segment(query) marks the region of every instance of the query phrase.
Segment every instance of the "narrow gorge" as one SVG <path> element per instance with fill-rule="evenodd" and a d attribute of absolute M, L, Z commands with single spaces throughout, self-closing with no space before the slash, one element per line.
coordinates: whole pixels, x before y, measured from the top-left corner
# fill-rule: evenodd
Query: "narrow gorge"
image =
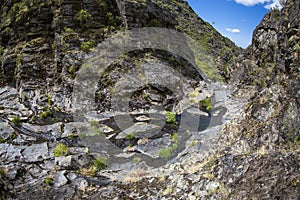
<path fill-rule="evenodd" d="M 216 31 L 214 27 L 200 18 L 184 0 L 0 0 L 0 192 L 0 199 L 227 199 L 298 199 L 300 195 L 300 158 L 299 154 L 300 138 L 300 33 L 300 2 L 296 0 L 287 0 L 283 8 L 270 10 L 253 32 L 252 44 L 244 50 Z"/>

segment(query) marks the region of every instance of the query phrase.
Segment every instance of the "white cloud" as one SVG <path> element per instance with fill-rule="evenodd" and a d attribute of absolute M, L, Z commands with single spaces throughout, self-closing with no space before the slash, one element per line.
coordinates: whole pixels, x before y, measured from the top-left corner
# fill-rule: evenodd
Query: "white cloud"
<path fill-rule="evenodd" d="M 235 0 L 235 2 L 246 6 L 252 6 L 258 4 L 267 4 L 264 7 L 267 9 L 275 8 L 276 7 L 281 8 L 280 3 L 279 5 L 279 0 Z"/>
<path fill-rule="evenodd" d="M 240 30 L 235 28 L 234 29 L 230 28 L 226 28 L 226 31 L 233 33 L 240 33 Z"/>
<path fill-rule="evenodd" d="M 272 1 L 270 0 L 235 0 L 236 2 L 237 3 L 242 4 L 246 6 L 251 6 L 261 3 L 261 4 Z"/>
<path fill-rule="evenodd" d="M 277 8 L 281 8 L 282 7 L 279 2 L 279 0 L 273 0 L 273 3 L 268 4 L 263 7 L 267 9 Z"/>

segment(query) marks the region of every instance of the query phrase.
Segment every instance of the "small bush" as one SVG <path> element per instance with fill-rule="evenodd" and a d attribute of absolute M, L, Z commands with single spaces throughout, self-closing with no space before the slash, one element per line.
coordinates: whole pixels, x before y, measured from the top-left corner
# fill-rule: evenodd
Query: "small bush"
<path fill-rule="evenodd" d="M 40 113 L 39 117 L 40 115 L 40 119 L 46 119 L 46 118 L 51 116 L 54 114 L 49 110 L 46 111 L 41 113 Z"/>
<path fill-rule="evenodd" d="M 104 169 L 106 167 L 107 163 L 107 158 L 103 157 L 99 157 L 101 156 L 97 157 L 96 158 L 93 163 L 97 170 L 100 171 Z"/>
<path fill-rule="evenodd" d="M 134 139 L 134 135 L 137 133 L 133 132 L 130 132 L 132 133 L 127 134 L 125 138 L 125 139 L 130 140 Z"/>
<path fill-rule="evenodd" d="M 47 100 L 48 105 L 52 105 L 53 104 L 51 95 L 48 95 L 47 98 L 48 102 Z"/>
<path fill-rule="evenodd" d="M 85 52 L 90 52 L 91 48 L 95 46 L 95 42 L 93 41 L 89 41 L 85 42 L 82 42 L 81 45 L 81 49 Z"/>
<path fill-rule="evenodd" d="M 74 134 L 70 134 L 68 137 L 68 139 L 72 140 L 73 138 L 74 140 Z"/>
<path fill-rule="evenodd" d="M 167 123 L 177 125 L 176 116 L 177 115 L 173 112 L 167 112 Z"/>
<path fill-rule="evenodd" d="M 0 57 L 4 52 L 4 47 L 0 46 Z"/>
<path fill-rule="evenodd" d="M 44 180 L 45 184 L 49 185 L 52 185 L 53 183 L 53 178 L 52 177 L 48 177 Z"/>
<path fill-rule="evenodd" d="M 76 68 L 74 66 L 70 66 L 69 69 L 69 73 L 75 74 L 74 73 L 76 72 Z"/>
<path fill-rule="evenodd" d="M 159 157 L 160 157 L 164 159 L 171 157 L 173 149 L 171 148 L 173 147 L 167 147 L 165 148 L 160 150 L 159 153 Z"/>
<path fill-rule="evenodd" d="M 213 107 L 212 106 L 212 101 L 211 97 L 206 97 L 206 99 L 200 101 L 200 107 L 208 111 L 211 111 Z"/>
<path fill-rule="evenodd" d="M 88 176 L 92 176 L 92 177 L 96 175 L 97 172 L 103 170 L 107 165 L 107 158 L 103 157 L 99 157 L 101 156 L 97 157 L 94 161 L 93 164 L 86 168 L 80 169 L 79 172 L 80 173 L 83 175 Z"/>
<path fill-rule="evenodd" d="M 0 177 L 5 177 L 6 175 L 5 171 L 1 168 L 0 169 Z"/>
<path fill-rule="evenodd" d="M 64 30 L 65 33 L 73 33 L 75 31 L 71 28 L 65 27 Z"/>
<path fill-rule="evenodd" d="M 132 161 L 135 163 L 137 163 L 141 162 L 141 158 L 137 157 L 134 157 Z"/>
<path fill-rule="evenodd" d="M 57 157 L 61 156 L 65 156 L 69 154 L 69 151 L 67 146 L 61 143 L 60 143 L 58 144 L 57 144 L 54 150 L 54 156 Z"/>
<path fill-rule="evenodd" d="M 20 119 L 17 115 L 17 117 L 15 117 L 12 119 L 12 123 L 17 126 L 21 125 L 20 124 Z"/>
<path fill-rule="evenodd" d="M 82 23 L 87 22 L 87 21 L 92 19 L 92 16 L 88 11 L 84 10 L 80 10 L 82 11 L 78 12 L 76 16 L 77 20 L 78 20 Z"/>
<path fill-rule="evenodd" d="M 179 142 L 178 133 L 172 133 L 171 136 L 171 140 L 175 141 L 175 143 L 178 143 Z"/>
<path fill-rule="evenodd" d="M 162 159 L 166 159 L 170 157 L 171 157 L 172 154 L 178 147 L 179 142 L 178 133 L 173 133 L 170 138 L 174 143 L 172 145 L 160 150 L 159 153 L 159 157 L 164 158 Z"/>

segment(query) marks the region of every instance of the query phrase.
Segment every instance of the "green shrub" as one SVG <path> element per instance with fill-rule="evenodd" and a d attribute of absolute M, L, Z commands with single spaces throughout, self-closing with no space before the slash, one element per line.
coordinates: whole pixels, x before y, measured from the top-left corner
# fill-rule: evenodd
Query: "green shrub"
<path fill-rule="evenodd" d="M 125 138 L 125 139 L 130 140 L 134 139 L 134 135 L 137 133 L 133 132 L 130 132 L 132 133 L 128 133 Z"/>
<path fill-rule="evenodd" d="M 48 95 L 47 97 L 48 105 L 52 105 L 53 101 L 52 103 L 52 99 L 51 95 Z"/>
<path fill-rule="evenodd" d="M 52 185 L 53 183 L 53 178 L 52 177 L 48 177 L 44 180 L 45 184 L 49 185 Z"/>
<path fill-rule="evenodd" d="M 4 52 L 4 47 L 0 46 L 0 57 Z"/>
<path fill-rule="evenodd" d="M 70 66 L 69 69 L 69 73 L 75 74 L 74 73 L 76 72 L 76 68 L 74 66 Z"/>
<path fill-rule="evenodd" d="M 92 128 L 92 129 L 94 133 L 90 136 L 98 136 L 104 132 L 102 131 L 104 130 L 100 129 L 99 124 L 99 122 L 95 120 L 91 120 L 87 122 L 89 123 L 89 124 Z"/>
<path fill-rule="evenodd" d="M 178 133 L 172 133 L 171 136 L 171 140 L 175 141 L 175 143 L 178 143 L 179 142 Z"/>
<path fill-rule="evenodd" d="M 5 171 L 1 168 L 0 169 L 0 177 L 5 177 L 6 175 Z"/>
<path fill-rule="evenodd" d="M 172 112 L 167 112 L 167 123 L 177 125 L 176 117 L 176 113 Z"/>
<path fill-rule="evenodd" d="M 69 136 L 68 134 L 68 139 L 72 139 L 70 140 L 74 139 L 74 134 L 70 134 Z"/>
<path fill-rule="evenodd" d="M 65 156 L 69 154 L 69 152 L 68 147 L 64 144 L 60 143 L 58 144 L 57 144 L 54 150 L 54 157 Z"/>
<path fill-rule="evenodd" d="M 171 148 L 173 147 L 167 147 L 165 148 L 160 150 L 159 153 L 159 157 L 160 157 L 164 159 L 171 157 L 173 149 Z"/>
<path fill-rule="evenodd" d="M 52 116 L 53 114 L 50 109 L 47 110 L 39 114 L 41 120 L 42 119 L 46 119 L 48 117 Z"/>
<path fill-rule="evenodd" d="M 141 162 L 141 158 L 137 157 L 134 157 L 132 161 L 135 163 L 137 163 Z"/>
<path fill-rule="evenodd" d="M 172 133 L 170 138 L 174 143 L 172 145 L 160 150 L 159 153 L 159 157 L 165 159 L 171 157 L 172 154 L 178 147 L 179 142 L 178 133 Z"/>
<path fill-rule="evenodd" d="M 65 33 L 73 33 L 75 31 L 71 28 L 65 27 L 64 30 Z"/>
<path fill-rule="evenodd" d="M 82 10 L 78 12 L 76 16 L 77 20 L 78 20 L 82 23 L 88 22 L 87 21 L 92 19 L 92 15 L 87 11 L 86 10 Z"/>
<path fill-rule="evenodd" d="M 95 46 L 95 42 L 93 41 L 89 41 L 85 42 L 82 42 L 80 48 L 81 46 L 81 49 L 85 52 L 90 52 L 91 48 L 93 48 Z"/>
<path fill-rule="evenodd" d="M 211 111 L 213 107 L 212 106 L 212 101 L 211 97 L 206 97 L 206 99 L 200 101 L 200 107 L 208 111 Z"/>
<path fill-rule="evenodd" d="M 17 126 L 21 125 L 20 124 L 20 119 L 17 115 L 17 117 L 15 117 L 12 119 L 12 123 Z"/>
<path fill-rule="evenodd" d="M 98 156 L 98 158 L 97 156 L 93 163 L 97 170 L 100 171 L 104 169 L 107 165 L 107 158 Z"/>

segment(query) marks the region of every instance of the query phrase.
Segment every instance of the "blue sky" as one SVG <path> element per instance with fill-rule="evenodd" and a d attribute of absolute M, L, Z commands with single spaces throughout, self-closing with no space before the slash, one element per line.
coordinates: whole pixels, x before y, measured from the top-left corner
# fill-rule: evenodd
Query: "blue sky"
<path fill-rule="evenodd" d="M 272 6 L 279 5 L 278 2 L 280 0 L 187 0 L 189 4 L 198 15 L 204 20 L 208 22 L 212 25 L 223 35 L 231 39 L 237 45 L 241 47 L 245 48 L 251 43 L 252 33 L 263 17 L 268 11 Z"/>

